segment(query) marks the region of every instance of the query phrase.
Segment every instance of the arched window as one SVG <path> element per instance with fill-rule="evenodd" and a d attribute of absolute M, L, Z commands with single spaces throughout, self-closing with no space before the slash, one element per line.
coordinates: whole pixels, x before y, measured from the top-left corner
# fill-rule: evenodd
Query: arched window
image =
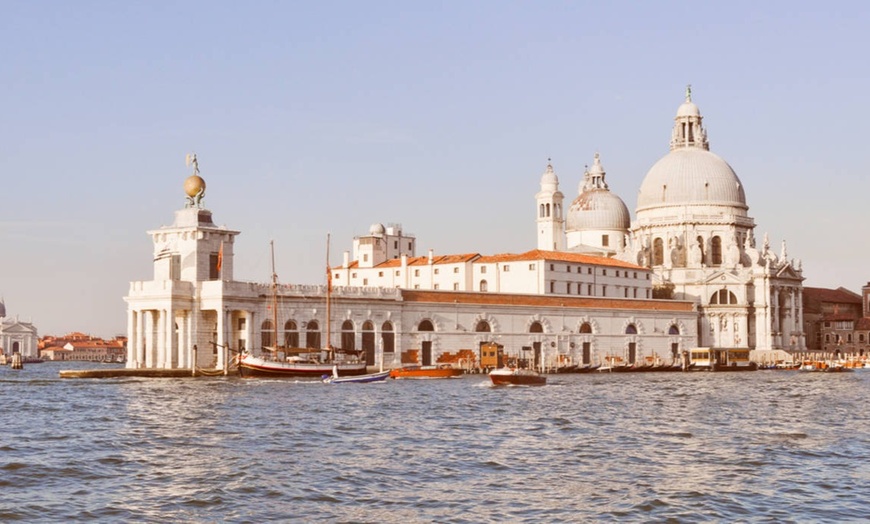
<path fill-rule="evenodd" d="M 345 320 L 342 325 L 341 330 L 342 330 L 341 337 L 341 348 L 347 350 L 355 350 L 355 342 L 354 325 L 351 320 Z"/>
<path fill-rule="evenodd" d="M 486 280 L 481 280 L 479 286 L 479 290 L 482 292 L 487 292 L 488 290 L 488 285 Z"/>
<path fill-rule="evenodd" d="M 480 320 L 475 327 L 475 332 L 491 332 L 491 328 L 489 323 L 485 320 Z"/>
<path fill-rule="evenodd" d="M 418 331 L 425 331 L 430 332 L 435 331 L 433 323 L 429 320 L 424 320 L 419 323 L 418 327 Z"/>
<path fill-rule="evenodd" d="M 536 321 L 531 324 L 529 330 L 530 333 L 542 333 L 544 332 L 543 327 L 541 323 Z"/>
<path fill-rule="evenodd" d="M 382 326 L 382 330 L 383 352 L 391 353 L 395 351 L 395 334 L 393 331 L 393 325 L 390 321 L 385 321 Z"/>
<path fill-rule="evenodd" d="M 634 324 L 630 324 L 626 327 L 625 332 L 625 334 L 632 335 L 636 335 L 638 332 L 636 327 Z"/>
<path fill-rule="evenodd" d="M 546 217 L 545 216 L 545 208 L 543 202 L 540 206 L 539 215 L 542 218 Z"/>
<path fill-rule="evenodd" d="M 306 348 L 321 348 L 321 340 L 318 321 L 314 320 L 310 320 L 306 325 Z"/>
<path fill-rule="evenodd" d="M 656 238 L 653 242 L 653 265 L 659 266 L 664 264 L 664 253 L 663 238 Z"/>
<path fill-rule="evenodd" d="M 580 326 L 579 333 L 584 334 L 591 334 L 592 332 L 592 327 L 590 323 L 589 322 L 585 322 Z"/>
<path fill-rule="evenodd" d="M 668 335 L 679 335 L 680 333 L 678 326 L 673 324 L 669 327 L 668 331 Z"/>
<path fill-rule="evenodd" d="M 294 320 L 288 320 L 284 326 L 284 343 L 286 347 L 299 347 L 299 336 L 297 324 Z"/>
<path fill-rule="evenodd" d="M 732 292 L 726 289 L 720 289 L 711 296 L 710 305 L 734 305 L 738 304 L 736 295 Z"/>
<path fill-rule="evenodd" d="M 265 320 L 261 325 L 261 342 L 262 346 L 275 346 L 274 327 L 271 320 Z"/>
<path fill-rule="evenodd" d="M 721 238 L 718 236 L 714 236 L 711 241 L 711 264 L 715 266 L 722 264 L 722 251 Z"/>
<path fill-rule="evenodd" d="M 702 263 L 706 262 L 705 259 L 705 246 L 703 237 L 699 236 L 698 236 L 696 240 L 701 254 L 701 261 Z"/>

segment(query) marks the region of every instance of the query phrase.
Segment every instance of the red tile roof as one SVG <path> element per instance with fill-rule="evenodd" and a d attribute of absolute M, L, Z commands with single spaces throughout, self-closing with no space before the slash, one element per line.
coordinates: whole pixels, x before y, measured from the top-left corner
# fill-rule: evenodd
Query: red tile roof
<path fill-rule="evenodd" d="M 803 286 L 803 292 L 805 299 L 814 300 L 821 302 L 834 303 L 862 304 L 862 296 L 842 287 L 835 289 L 809 287 Z"/>
<path fill-rule="evenodd" d="M 648 270 L 646 268 L 616 259 L 577 253 L 541 250 L 536 249 L 520 254 L 500 254 L 480 257 L 476 262 L 484 263 L 539 260 L 567 262 L 635 269 Z"/>

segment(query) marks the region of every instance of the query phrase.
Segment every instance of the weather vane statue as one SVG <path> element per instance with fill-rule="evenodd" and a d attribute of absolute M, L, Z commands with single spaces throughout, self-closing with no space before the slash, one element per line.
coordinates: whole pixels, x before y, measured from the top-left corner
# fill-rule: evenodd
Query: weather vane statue
<path fill-rule="evenodd" d="M 194 207 L 198 208 L 202 207 L 202 200 L 204 196 L 206 185 L 205 181 L 199 175 L 199 170 L 198 161 L 195 153 L 186 154 L 186 165 L 193 168 L 193 174 L 188 177 L 184 183 L 184 188 L 186 195 L 186 203 L 185 207 Z"/>

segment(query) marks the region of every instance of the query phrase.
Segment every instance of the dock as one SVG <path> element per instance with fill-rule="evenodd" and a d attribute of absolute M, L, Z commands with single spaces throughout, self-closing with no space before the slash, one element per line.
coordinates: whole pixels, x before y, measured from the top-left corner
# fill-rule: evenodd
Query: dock
<path fill-rule="evenodd" d="M 120 378 L 135 377 L 158 378 L 173 378 L 190 377 L 194 376 L 190 368 L 164 369 L 141 369 L 114 368 L 110 369 L 60 370 L 60 378 Z"/>

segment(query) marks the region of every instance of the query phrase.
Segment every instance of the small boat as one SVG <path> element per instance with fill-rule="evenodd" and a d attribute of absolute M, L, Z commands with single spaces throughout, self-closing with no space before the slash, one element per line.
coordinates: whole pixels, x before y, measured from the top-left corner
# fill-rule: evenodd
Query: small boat
<path fill-rule="evenodd" d="M 334 369 L 332 375 L 323 375 L 322 380 L 325 383 L 329 384 L 352 383 L 363 383 L 382 382 L 390 377 L 390 370 L 369 374 L 353 376 L 338 376 L 337 369 Z"/>
<path fill-rule="evenodd" d="M 461 377 L 463 373 L 462 369 L 454 368 L 449 365 L 440 365 L 438 366 L 407 366 L 390 370 L 390 376 L 395 379 L 437 379 Z"/>
<path fill-rule="evenodd" d="M 542 386 L 546 384 L 547 376 L 541 375 L 532 369 L 510 368 L 498 368 L 489 373 L 490 378 L 494 386 L 510 385 L 519 386 Z"/>

